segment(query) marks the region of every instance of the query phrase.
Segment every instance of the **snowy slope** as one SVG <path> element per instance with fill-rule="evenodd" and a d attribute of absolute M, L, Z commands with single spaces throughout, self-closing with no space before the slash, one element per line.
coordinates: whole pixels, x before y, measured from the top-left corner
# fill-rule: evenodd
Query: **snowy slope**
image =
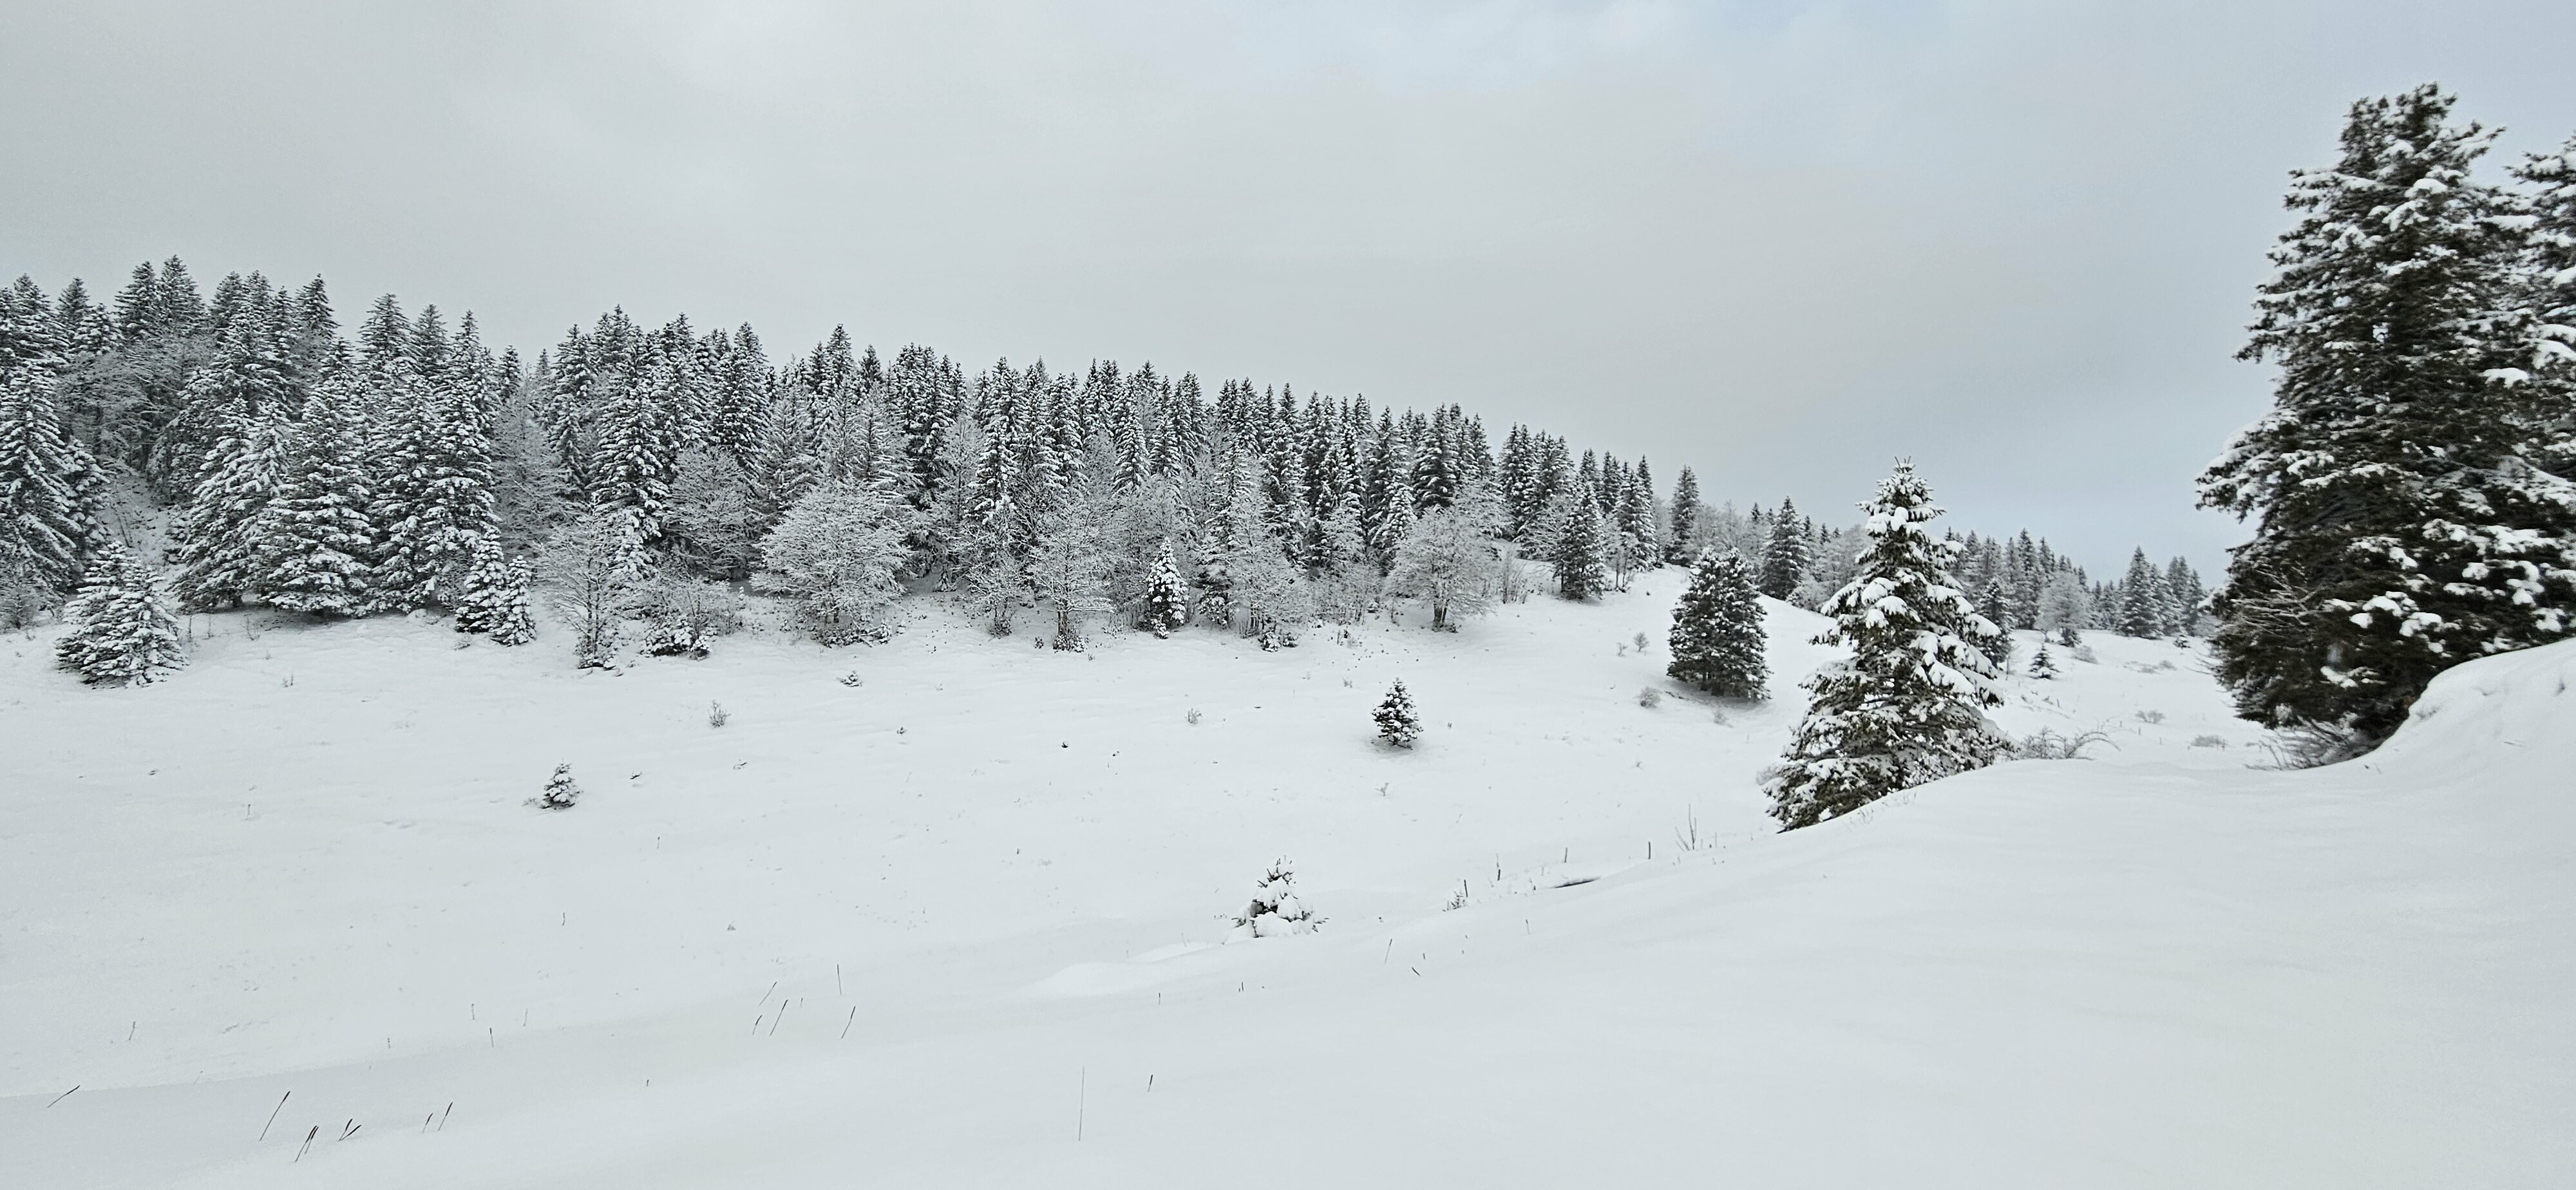
<path fill-rule="evenodd" d="M 2576 963 L 2571 843 L 2568 647 L 2477 663 L 2443 679 L 2402 738 L 2365 763 L 2297 774 L 2249 770 L 2260 744 L 2182 649 L 2103 637 L 2056 682 L 2015 679 L 2007 727 L 2110 731 L 2088 761 L 2015 763 L 1906 794 L 1849 821 L 1772 835 L 1751 778 L 1778 750 L 1796 709 L 1636 699 L 1658 676 L 1662 623 L 1679 576 L 1662 574 L 1597 607 L 1531 602 L 1447 636 L 1384 626 L 1272 655 L 1215 636 L 1113 637 L 1080 659 L 986 638 L 932 615 L 883 648 L 826 652 L 773 633 L 731 640 L 708 662 L 640 662 L 621 675 L 574 674 L 549 644 L 503 652 L 405 621 L 249 632 L 254 620 L 210 617 L 197 665 L 167 687 L 88 692 L 46 669 L 41 632 L 0 668 L 0 736 L 13 760 L 0 834 L 0 1181 L 11 1185 L 652 1186 L 1341 1184 L 2545 1186 L 2576 1161 L 2576 1030 L 2564 1013 Z M 1327 925 L 1321 935 L 1214 946 L 1265 861 L 1288 853 Z M 1371 746 L 1366 709 L 1401 676 L 1431 728 L 1412 755 Z M 1822 660 L 1813 617 L 1774 605 L 1776 691 Z M 590 797 L 565 815 L 523 807 L 557 761 L 572 762 Z M 1686 814 L 1706 842 L 1677 851 Z"/>

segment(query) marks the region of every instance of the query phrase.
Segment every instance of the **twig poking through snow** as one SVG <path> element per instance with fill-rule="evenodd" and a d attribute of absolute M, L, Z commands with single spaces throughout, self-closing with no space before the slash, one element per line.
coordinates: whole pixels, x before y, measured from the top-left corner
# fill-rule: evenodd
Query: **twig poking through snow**
<path fill-rule="evenodd" d="M 282 1096 L 278 1105 L 273 1109 L 272 1114 L 264 1125 L 258 1139 L 263 1142 L 266 1134 L 273 1125 L 275 1119 L 282 1110 L 284 1104 L 291 1095 L 291 1088 Z"/>
<path fill-rule="evenodd" d="M 49 1108 L 78 1090 L 81 1085 L 75 1085 L 74 1087 L 51 1100 L 46 1106 Z"/>

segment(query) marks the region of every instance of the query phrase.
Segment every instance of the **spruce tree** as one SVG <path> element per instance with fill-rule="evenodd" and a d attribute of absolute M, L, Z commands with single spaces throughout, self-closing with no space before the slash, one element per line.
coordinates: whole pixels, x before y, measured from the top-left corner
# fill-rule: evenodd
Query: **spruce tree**
<path fill-rule="evenodd" d="M 1284 857 L 1274 861 L 1258 882 L 1247 907 L 1234 916 L 1234 939 L 1250 939 L 1284 936 L 1315 932 L 1326 920 L 1315 915 L 1296 892 L 1291 861 Z"/>
<path fill-rule="evenodd" d="M 581 792 L 571 773 L 570 763 L 563 763 L 556 767 L 543 789 L 532 803 L 540 808 L 552 810 L 569 809 L 577 803 Z"/>
<path fill-rule="evenodd" d="M 72 626 L 56 643 L 57 663 L 92 685 L 145 685 L 155 680 L 160 673 L 185 666 L 178 624 L 151 573 L 120 544 L 110 543 L 99 550 L 87 579 L 64 613 Z"/>
<path fill-rule="evenodd" d="M 1188 591 L 1182 580 L 1167 538 L 1162 544 L 1145 594 L 1140 626 L 1161 638 L 1183 626 L 1187 618 Z"/>
<path fill-rule="evenodd" d="M 1705 691 L 1724 697 L 1758 700 L 1766 697 L 1767 666 L 1762 611 L 1748 566 L 1734 553 L 1720 557 L 1714 550 L 1702 550 L 1693 565 L 1690 581 L 1676 608 L 1668 640 L 1671 657 L 1667 674 Z"/>
<path fill-rule="evenodd" d="M 1999 582 L 1985 588 L 1977 603 L 1979 613 L 1999 630 L 1987 637 L 1979 648 L 1999 668 L 2008 666 L 2013 649 L 2013 637 L 2008 627 L 2011 623 L 2007 595 Z"/>
<path fill-rule="evenodd" d="M 1393 747 L 1410 749 L 1418 738 L 1421 730 L 1419 720 L 1407 690 L 1399 679 L 1372 713 L 1379 739 Z"/>
<path fill-rule="evenodd" d="M 366 503 L 355 413 L 334 382 L 307 399 L 303 416 L 285 436 L 276 490 L 252 528 L 251 589 L 261 600 L 283 609 L 340 617 L 363 615 L 373 604 L 366 558 L 374 534 L 364 511 Z"/>
<path fill-rule="evenodd" d="M 530 566 L 526 559 L 506 560 L 498 544 L 488 539 L 479 542 L 465 577 L 464 586 L 455 609 L 454 626 L 458 632 L 488 634 L 497 645 L 514 646 L 534 639 L 535 627 L 529 604 Z"/>
<path fill-rule="evenodd" d="M 1790 500 L 1784 499 L 1772 518 L 1771 531 L 1763 553 L 1760 593 L 1775 599 L 1786 600 L 1793 594 L 1812 566 L 1812 552 L 1803 523 Z"/>
<path fill-rule="evenodd" d="M 1557 530 L 1548 555 L 1562 598 L 1575 602 L 1593 598 L 1608 590 L 1609 578 L 1605 562 L 1606 524 L 1597 501 L 1589 489 L 1579 481 L 1573 490 L 1565 494 L 1550 518 Z"/>
<path fill-rule="evenodd" d="M 2129 569 L 2123 581 L 2116 629 L 2120 634 L 2135 637 L 2152 637 L 2164 635 L 2170 628 L 2173 616 L 2162 573 L 2149 561 L 2142 547 L 2135 550 Z"/>
<path fill-rule="evenodd" d="M 1701 547 L 1701 494 L 1693 468 L 1684 465 L 1677 478 L 1669 514 L 1669 528 L 1665 560 L 1677 565 L 1687 562 Z"/>
<path fill-rule="evenodd" d="M 2049 652 L 2047 643 L 2044 638 L 2038 645 L 2028 668 L 2029 675 L 2037 679 L 2053 679 L 2058 670 Z"/>
<path fill-rule="evenodd" d="M 1822 668 L 1804 684 L 1812 699 L 1783 763 L 1763 776 L 1774 815 L 1790 830 L 1840 816 L 1892 792 L 1993 763 L 2008 743 L 1983 712 L 2001 701 L 1990 685 L 1999 673 L 1978 646 L 1997 629 L 1978 613 L 1947 573 L 1952 544 L 1930 536 L 1927 525 L 1941 514 L 1909 463 L 1901 463 L 1864 508 L 1869 547 L 1859 558 L 1856 576 L 1826 601 L 1821 610 L 1836 621 L 1816 642 L 1850 647 L 1853 656 Z"/>
<path fill-rule="evenodd" d="M 2449 123 L 2453 98 L 2431 85 L 2352 105 L 2335 166 L 2296 174 L 2286 205 L 2303 215 L 2270 256 L 2279 272 L 2262 287 L 2252 337 L 2240 357 L 2279 363 L 2274 411 L 2241 434 L 2201 478 L 2201 502 L 2255 521 L 2254 539 L 2233 551 L 2227 581 L 2213 600 L 2219 672 L 2245 718 L 2345 733 L 2364 745 L 2388 736 L 2435 673 L 2469 659 L 2558 639 L 2576 630 L 2576 488 L 2535 464 L 2538 441 L 2510 381 L 2525 358 L 2511 306 L 2519 245 L 2505 197 L 2470 173 L 2492 133 Z"/>
<path fill-rule="evenodd" d="M 188 503 L 176 519 L 182 569 L 174 584 L 180 606 L 193 610 L 209 610 L 238 605 L 260 584 L 255 558 L 265 511 L 278 488 L 287 428 L 271 417 L 244 414 L 233 420 L 206 460 Z"/>
<path fill-rule="evenodd" d="M 84 451 L 63 436 L 52 396 L 53 380 L 37 368 L 26 367 L 0 372 L 0 569 L 22 569 L 32 581 L 55 593 L 71 589 L 92 551 L 103 543 L 92 502 L 83 499 L 82 479 L 94 469 Z"/>

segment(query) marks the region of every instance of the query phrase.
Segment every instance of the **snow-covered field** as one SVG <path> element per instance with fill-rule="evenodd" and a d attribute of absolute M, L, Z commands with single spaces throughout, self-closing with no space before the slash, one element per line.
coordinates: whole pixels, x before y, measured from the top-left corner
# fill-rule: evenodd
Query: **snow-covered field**
<path fill-rule="evenodd" d="M 1821 620 L 1772 604 L 1774 703 L 1718 707 L 1661 679 L 1676 572 L 1592 607 L 1535 599 L 1446 635 L 1378 624 L 1274 654 L 1217 634 L 1105 635 L 1082 656 L 984 636 L 931 604 L 889 645 L 827 651 L 774 631 L 726 639 L 707 661 L 641 659 L 619 674 L 573 672 L 561 633 L 505 651 L 422 622 L 280 625 L 264 614 L 199 617 L 195 665 L 163 686 L 96 692 L 51 669 L 47 632 L 0 645 L 0 1186 L 1587 1186 L 2548 1186 L 2576 1167 L 2576 751 L 2576 645 L 2479 662 L 2441 680 L 2401 739 L 2365 762 L 2295 774 L 2260 770 L 2262 734 L 2231 717 L 2198 652 L 2095 633 L 2057 681 L 2011 680 L 2010 730 L 2109 733 L 2079 761 L 2015 763 L 1926 787 L 1808 832 L 1773 834 L 1752 778 L 1786 740 Z M 1219 945 L 1264 864 L 1285 854 L 1326 926 L 1315 935 Z M 1412 754 L 1374 746 L 1368 709 L 1401 677 L 1429 728 Z M 565 814 L 524 804 L 567 761 L 587 796 Z"/>

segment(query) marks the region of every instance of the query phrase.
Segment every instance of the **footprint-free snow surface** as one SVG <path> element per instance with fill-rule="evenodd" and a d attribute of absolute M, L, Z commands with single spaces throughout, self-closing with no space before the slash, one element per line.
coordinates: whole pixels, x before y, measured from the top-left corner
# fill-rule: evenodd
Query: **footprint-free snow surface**
<path fill-rule="evenodd" d="M 196 618 L 196 664 L 150 689 L 89 691 L 51 668 L 48 631 L 0 645 L 0 1185 L 15 1187 L 1693 1186 L 2563 1187 L 2576 1153 L 2576 645 L 2476 662 L 2441 678 L 2397 741 L 2359 763 L 2267 772 L 2261 734 L 2231 718 L 2197 651 L 2097 634 L 2054 682 L 2015 676 L 2000 720 L 2017 734 L 2105 732 L 2078 760 L 2017 762 L 1918 789 L 1817 829 L 1773 834 L 1753 782 L 1793 725 L 1819 620 L 1773 603 L 1774 703 L 1722 706 L 1672 689 L 1660 641 L 1679 576 L 1666 571 L 1599 605 L 1516 604 L 1453 635 L 1379 624 L 1267 654 L 1229 636 L 1107 634 L 1078 656 L 985 636 L 930 604 L 888 645 L 825 651 L 776 630 L 726 639 L 707 661 L 639 659 L 618 673 L 572 671 L 560 635 L 510 651 L 410 620 L 302 626 L 259 614 Z M 1226 944 L 1229 917 L 1280 855 L 1325 925 L 1315 934 Z M 1373 744 L 1369 708 L 1401 677 L 1427 725 L 1412 753 Z M 565 762 L 585 795 L 563 813 L 526 804 Z"/>

